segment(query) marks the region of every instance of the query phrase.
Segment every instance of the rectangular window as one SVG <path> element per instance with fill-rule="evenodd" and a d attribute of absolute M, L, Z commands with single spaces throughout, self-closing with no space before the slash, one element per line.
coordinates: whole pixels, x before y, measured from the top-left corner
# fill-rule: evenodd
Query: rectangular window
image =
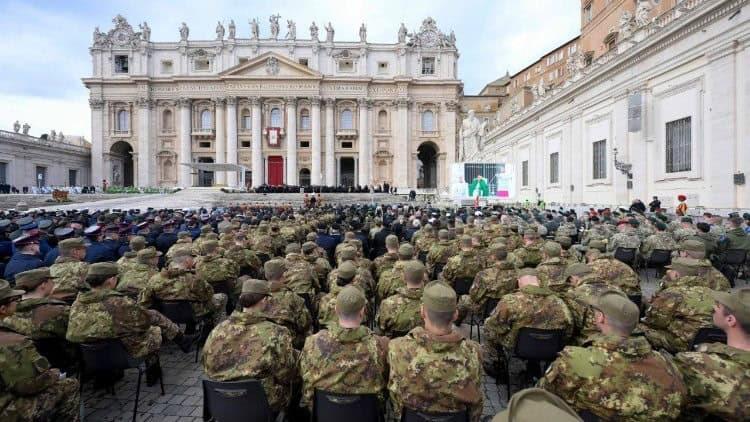
<path fill-rule="evenodd" d="M 251 146 L 251 142 L 249 141 L 241 141 L 241 148 L 250 148 Z"/>
<path fill-rule="evenodd" d="M 551 153 L 549 159 L 550 167 L 550 183 L 559 183 L 559 152 Z"/>
<path fill-rule="evenodd" d="M 435 73 L 435 58 L 433 57 L 423 57 L 422 60 L 422 72 L 420 72 L 424 75 L 434 75 Z"/>
<path fill-rule="evenodd" d="M 129 59 L 127 55 L 116 55 L 114 63 L 115 67 L 115 73 L 122 73 L 126 74 L 129 73 Z"/>
<path fill-rule="evenodd" d="M 593 17 L 592 10 L 592 4 L 588 4 L 583 10 L 582 16 L 585 24 L 591 21 Z"/>
<path fill-rule="evenodd" d="M 210 70 L 210 60 L 208 59 L 195 59 L 194 62 L 194 67 L 196 71 L 206 71 Z"/>
<path fill-rule="evenodd" d="M 353 148 L 353 142 L 342 142 L 341 144 L 341 148 L 349 149 Z"/>
<path fill-rule="evenodd" d="M 199 142 L 199 147 L 202 148 L 211 148 L 211 142 Z"/>
<path fill-rule="evenodd" d="M 252 127 L 252 116 L 248 115 L 243 115 L 241 118 L 241 129 L 246 130 L 250 130 Z"/>
<path fill-rule="evenodd" d="M 354 69 L 354 65 L 352 60 L 339 60 L 338 63 L 338 70 L 341 72 L 352 72 Z"/>
<path fill-rule="evenodd" d="M 300 64 L 307 67 L 309 63 L 308 58 L 299 58 L 299 64 Z"/>
<path fill-rule="evenodd" d="M 8 183 L 7 172 L 8 164 L 5 162 L 0 162 L 0 184 L 6 184 Z"/>
<path fill-rule="evenodd" d="M 604 179 L 607 177 L 606 160 L 606 140 L 600 140 L 592 144 L 593 162 L 593 179 Z"/>
<path fill-rule="evenodd" d="M 165 60 L 161 62 L 161 73 L 164 74 L 172 74 L 173 72 L 173 62 L 170 60 Z"/>
<path fill-rule="evenodd" d="M 526 161 L 522 161 L 522 186 L 528 186 L 529 184 L 529 171 L 528 173 L 529 168 L 528 163 L 529 165 L 528 160 L 524 160 Z"/>
<path fill-rule="evenodd" d="M 387 73 L 388 71 L 388 62 L 378 62 L 378 73 Z"/>
<path fill-rule="evenodd" d="M 309 148 L 310 146 L 310 141 L 300 141 L 300 148 Z"/>
<path fill-rule="evenodd" d="M 691 116 L 666 123 L 666 172 L 671 173 L 689 171 L 691 170 Z"/>
<path fill-rule="evenodd" d="M 308 131 L 306 130 L 311 130 L 311 117 L 309 113 L 305 113 L 307 114 L 302 114 L 300 118 L 300 129 L 303 130 Z"/>
<path fill-rule="evenodd" d="M 78 185 L 77 180 L 78 171 L 73 169 L 69 169 L 68 176 L 68 185 L 71 186 L 76 186 Z"/>

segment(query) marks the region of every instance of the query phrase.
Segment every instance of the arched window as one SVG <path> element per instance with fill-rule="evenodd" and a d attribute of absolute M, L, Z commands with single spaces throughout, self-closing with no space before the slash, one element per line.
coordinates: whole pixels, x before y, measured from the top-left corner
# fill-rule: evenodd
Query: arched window
<path fill-rule="evenodd" d="M 162 130 L 165 132 L 171 132 L 173 129 L 173 116 L 171 110 L 168 109 L 163 111 L 162 118 Z"/>
<path fill-rule="evenodd" d="M 311 130 L 311 120 L 310 113 L 308 109 L 302 109 L 300 112 L 300 129 L 303 130 Z"/>
<path fill-rule="evenodd" d="M 381 110 L 378 114 L 378 130 L 382 132 L 387 131 L 388 129 L 388 116 L 386 111 L 385 110 Z"/>
<path fill-rule="evenodd" d="M 278 108 L 273 108 L 270 113 L 271 127 L 282 127 L 282 117 L 281 110 Z"/>
<path fill-rule="evenodd" d="M 434 115 L 432 111 L 428 110 L 422 113 L 422 130 L 426 132 L 432 132 L 435 130 L 434 127 Z"/>
<path fill-rule="evenodd" d="M 309 169 L 304 168 L 300 170 L 299 175 L 299 182 L 300 186 L 310 186 L 311 180 L 311 174 Z"/>
<path fill-rule="evenodd" d="M 250 112 L 247 108 L 243 108 L 241 113 L 241 117 L 240 126 L 242 130 L 250 130 L 252 127 L 252 117 Z"/>
<path fill-rule="evenodd" d="M 163 169 L 162 180 L 173 180 L 173 165 L 172 160 L 168 159 L 164 161 L 163 165 Z"/>
<path fill-rule="evenodd" d="M 116 126 L 116 130 L 121 132 L 125 132 L 129 131 L 129 112 L 126 110 L 120 110 L 117 114 Z"/>
<path fill-rule="evenodd" d="M 201 129 L 212 129 L 211 112 L 208 110 L 203 110 L 200 115 Z"/>
<path fill-rule="evenodd" d="M 341 112 L 340 119 L 340 129 L 345 130 L 350 130 L 354 129 L 353 118 L 353 113 L 350 109 L 346 109 Z"/>

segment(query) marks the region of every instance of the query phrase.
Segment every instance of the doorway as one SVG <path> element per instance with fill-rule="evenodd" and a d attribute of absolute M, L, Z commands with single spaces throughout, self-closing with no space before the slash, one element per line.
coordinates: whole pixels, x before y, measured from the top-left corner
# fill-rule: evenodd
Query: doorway
<path fill-rule="evenodd" d="M 37 166 L 36 169 L 36 174 L 37 188 L 42 188 L 46 186 L 47 182 L 47 168 L 42 166 Z"/>
<path fill-rule="evenodd" d="M 299 175 L 299 185 L 305 187 L 310 186 L 311 180 L 311 174 L 309 169 L 304 168 L 300 170 Z"/>
<path fill-rule="evenodd" d="M 343 157 L 338 161 L 340 161 L 339 170 L 339 185 L 348 186 L 355 186 L 355 163 L 354 158 L 350 157 Z"/>
<path fill-rule="evenodd" d="M 198 170 L 198 187 L 212 187 L 214 184 L 214 171 Z M 210 157 L 198 157 L 198 163 L 214 163 L 214 159 Z"/>
<path fill-rule="evenodd" d="M 109 176 L 110 182 L 112 186 L 121 186 L 126 187 L 133 186 L 134 178 L 132 153 L 133 149 L 131 145 L 124 141 L 118 141 L 112 145 L 110 152 L 114 159 L 111 168 L 111 173 Z"/>
<path fill-rule="evenodd" d="M 284 184 L 283 156 L 268 156 L 268 185 L 274 186 L 278 186 Z"/>
<path fill-rule="evenodd" d="M 437 188 L 437 148 L 431 143 L 424 143 L 418 147 L 417 176 L 417 188 Z"/>

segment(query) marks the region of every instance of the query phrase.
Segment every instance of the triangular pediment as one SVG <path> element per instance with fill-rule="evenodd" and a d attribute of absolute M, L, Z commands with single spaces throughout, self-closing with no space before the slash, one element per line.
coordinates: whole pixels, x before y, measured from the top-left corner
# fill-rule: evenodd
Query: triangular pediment
<path fill-rule="evenodd" d="M 322 75 L 318 72 L 281 55 L 272 52 L 268 52 L 237 65 L 224 71 L 219 74 L 220 78 L 233 79 L 301 79 L 321 79 Z"/>

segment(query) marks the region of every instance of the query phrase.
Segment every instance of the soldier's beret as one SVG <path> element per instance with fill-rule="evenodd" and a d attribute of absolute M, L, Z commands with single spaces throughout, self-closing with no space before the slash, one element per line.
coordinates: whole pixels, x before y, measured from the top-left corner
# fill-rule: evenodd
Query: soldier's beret
<path fill-rule="evenodd" d="M 133 251 L 126 251 L 125 253 L 124 251 L 123 257 L 128 258 L 136 258 L 137 256 L 137 252 Z"/>
<path fill-rule="evenodd" d="M 212 252 L 216 250 L 219 246 L 219 244 L 218 240 L 211 239 L 204 241 L 201 245 L 202 249 L 206 252 Z"/>
<path fill-rule="evenodd" d="M 491 422 L 528 422 L 535 421 L 576 422 L 582 421 L 575 411 L 563 400 L 559 397 L 543 389 L 535 388 L 529 388 L 515 393 L 511 398 L 506 409 L 493 418 Z"/>
<path fill-rule="evenodd" d="M 599 251 L 601 252 L 605 252 L 606 250 L 606 244 L 603 240 L 599 239 L 594 239 L 590 241 L 588 245 L 590 249 L 594 249 Z"/>
<path fill-rule="evenodd" d="M 193 256 L 192 248 L 189 248 L 184 247 L 176 249 L 175 249 L 173 253 L 172 254 L 172 258 L 185 257 L 189 256 Z"/>
<path fill-rule="evenodd" d="M 134 236 L 134 237 L 130 239 L 129 244 L 130 248 L 136 252 L 146 247 L 146 239 L 142 236 Z"/>
<path fill-rule="evenodd" d="M 698 275 L 702 269 L 702 267 L 698 261 L 694 259 L 678 257 L 673 259 L 670 265 L 664 267 L 678 272 L 682 276 L 691 276 Z"/>
<path fill-rule="evenodd" d="M 69 239 L 65 239 L 58 242 L 58 247 L 60 251 L 68 251 L 79 248 L 85 248 L 85 244 L 82 238 L 70 238 Z"/>
<path fill-rule="evenodd" d="M 472 244 L 472 240 L 471 236 L 467 235 L 462 235 L 460 238 L 460 242 L 461 246 L 469 246 Z"/>
<path fill-rule="evenodd" d="M 357 250 L 353 247 L 348 247 L 348 246 L 342 248 L 339 253 L 339 259 L 343 261 L 347 261 L 356 259 L 357 255 Z"/>
<path fill-rule="evenodd" d="M 534 268 L 525 268 L 518 270 L 517 275 L 518 279 L 519 278 L 526 276 L 535 276 L 535 278 L 538 274 L 537 270 Z"/>
<path fill-rule="evenodd" d="M 301 249 L 299 244 L 297 243 L 291 243 L 286 246 L 285 251 L 286 254 L 295 253 L 300 253 Z"/>
<path fill-rule="evenodd" d="M 532 238 L 536 238 L 540 235 L 539 234 L 536 229 L 530 228 L 528 228 L 524 230 L 523 235 L 526 237 Z"/>
<path fill-rule="evenodd" d="M 746 324 L 750 323 L 750 288 L 746 287 L 730 293 L 716 291 L 710 292 L 715 301 L 730 309 L 732 314 L 742 324 Z"/>
<path fill-rule="evenodd" d="M 112 262 L 101 262 L 89 265 L 88 269 L 87 276 L 101 276 L 110 277 L 118 275 L 119 270 L 117 264 Z"/>
<path fill-rule="evenodd" d="M 562 248 L 561 248 L 560 244 L 559 244 L 555 242 L 548 242 L 550 241 L 544 243 L 543 249 L 546 254 L 551 257 L 559 257 L 561 253 Z"/>
<path fill-rule="evenodd" d="M 420 261 L 412 260 L 407 262 L 404 266 L 404 274 L 406 278 L 413 279 L 420 279 L 424 277 L 425 267 Z"/>
<path fill-rule="evenodd" d="M 317 237 L 317 234 L 313 232 L 311 232 L 306 235 L 306 240 L 309 241 L 313 242 L 316 241 Z"/>
<path fill-rule="evenodd" d="M 317 245 L 313 242 L 311 241 L 307 241 L 309 242 L 305 242 L 302 246 L 301 249 L 305 254 L 309 254 L 317 249 Z"/>
<path fill-rule="evenodd" d="M 683 251 L 705 252 L 705 244 L 698 240 L 683 240 L 679 245 L 679 249 Z"/>
<path fill-rule="evenodd" d="M 336 306 L 339 312 L 346 314 L 352 314 L 361 310 L 366 305 L 366 300 L 362 291 L 357 287 L 353 285 L 346 285 L 339 293 L 336 299 Z"/>
<path fill-rule="evenodd" d="M 242 294 L 248 293 L 259 294 L 267 296 L 270 296 L 270 289 L 269 284 L 266 280 L 252 279 L 247 279 L 242 284 Z"/>
<path fill-rule="evenodd" d="M 428 223 L 424 227 L 425 230 L 429 232 L 430 231 L 432 231 L 433 227 L 433 225 Z"/>
<path fill-rule="evenodd" d="M 21 296 L 26 293 L 22 290 L 16 290 L 11 287 L 8 281 L 4 280 L 5 279 L 0 279 L 0 302 L 13 297 Z"/>
<path fill-rule="evenodd" d="M 352 261 L 345 261 L 339 266 L 338 271 L 338 277 L 344 280 L 350 280 L 356 275 L 357 269 Z"/>
<path fill-rule="evenodd" d="M 556 242 L 562 246 L 566 247 L 570 247 L 572 244 L 572 239 L 568 236 L 556 236 L 555 238 L 555 242 Z"/>
<path fill-rule="evenodd" d="M 186 231 L 180 231 L 178 234 L 178 238 L 181 239 L 190 238 L 192 237 L 190 232 Z"/>
<path fill-rule="evenodd" d="M 144 262 L 162 255 L 162 253 L 151 248 L 146 248 L 137 252 L 137 257 L 139 261 Z"/>
<path fill-rule="evenodd" d="M 583 276 L 589 274 L 593 272 L 592 268 L 586 264 L 582 263 L 575 263 L 570 265 L 565 269 L 564 274 L 564 278 L 567 279 L 572 276 Z"/>
<path fill-rule="evenodd" d="M 400 245 L 398 252 L 399 255 L 403 257 L 409 258 L 413 257 L 414 251 L 414 249 L 412 245 L 407 243 L 403 243 L 405 244 Z"/>
<path fill-rule="evenodd" d="M 219 238 L 218 234 L 213 232 L 211 232 L 205 235 L 205 239 L 210 240 L 218 240 Z"/>
<path fill-rule="evenodd" d="M 16 287 L 20 288 L 27 291 L 31 291 L 40 284 L 51 278 L 49 267 L 42 267 L 18 273 L 15 277 Z"/>
<path fill-rule="evenodd" d="M 656 227 L 656 229 L 660 231 L 664 231 L 667 230 L 667 226 L 662 222 L 661 221 L 657 221 L 654 223 L 654 227 Z"/>
<path fill-rule="evenodd" d="M 422 297 L 422 303 L 426 309 L 437 312 L 452 312 L 456 310 L 457 304 L 457 298 L 455 290 L 448 285 L 442 282 L 434 282 L 425 287 Z"/>
<path fill-rule="evenodd" d="M 693 219 L 691 217 L 687 216 L 683 216 L 680 220 L 680 222 L 684 223 L 688 223 L 692 224 L 693 223 Z"/>
<path fill-rule="evenodd" d="M 267 279 L 276 279 L 280 277 L 286 270 L 286 264 L 284 260 L 280 259 L 275 259 L 267 261 L 264 265 L 264 272 Z"/>
<path fill-rule="evenodd" d="M 603 313 L 608 317 L 613 318 L 634 328 L 637 324 L 639 320 L 639 315 L 640 311 L 637 305 L 628 298 L 625 294 L 620 291 L 612 289 L 607 289 L 599 295 L 590 295 L 583 300 L 589 305 L 597 309 Z"/>

